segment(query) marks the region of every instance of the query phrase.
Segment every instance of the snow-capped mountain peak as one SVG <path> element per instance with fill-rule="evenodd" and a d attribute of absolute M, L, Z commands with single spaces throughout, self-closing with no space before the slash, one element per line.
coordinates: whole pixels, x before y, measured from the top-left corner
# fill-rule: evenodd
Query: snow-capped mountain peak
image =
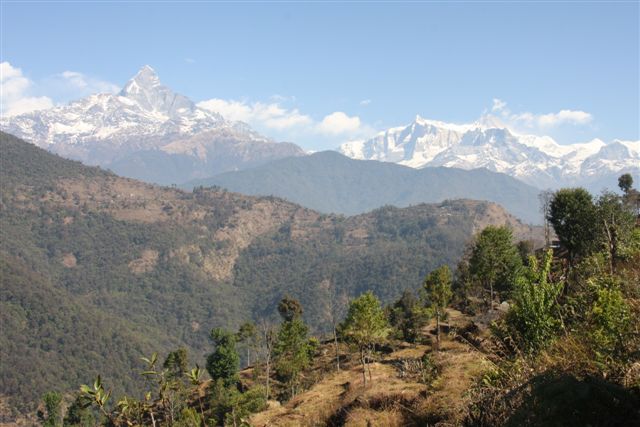
<path fill-rule="evenodd" d="M 494 115 L 490 114 L 484 114 L 476 121 L 470 126 L 482 129 L 501 128 L 505 128 L 507 127 L 502 120 L 498 117 Z"/>
<path fill-rule="evenodd" d="M 255 164 L 267 159 L 304 154 L 300 148 L 292 144 L 279 144 L 259 134 L 244 123 L 228 121 L 218 114 L 198 107 L 186 97 L 163 85 L 152 67 L 144 66 L 127 82 L 119 93 L 94 94 L 59 107 L 1 119 L 0 129 L 67 157 L 108 167 L 127 176 L 139 177 L 157 182 L 180 182 L 225 171 L 227 167 L 235 170 L 245 164 Z M 167 175 L 174 171 L 175 178 Z"/>
<path fill-rule="evenodd" d="M 133 98 L 137 98 L 141 94 L 153 92 L 162 86 L 159 78 L 155 71 L 149 66 L 146 65 L 141 68 L 135 76 L 128 81 L 118 95 Z"/>
<path fill-rule="evenodd" d="M 149 111 L 153 111 L 165 114 L 170 117 L 175 117 L 183 114 L 187 112 L 193 112 L 196 108 L 195 104 L 183 95 L 177 94 L 167 87 L 162 85 L 158 76 L 151 66 L 145 65 L 140 70 L 132 79 L 127 82 L 119 94 L 121 96 L 134 101 L 143 109 Z"/>
<path fill-rule="evenodd" d="M 568 145 L 558 144 L 552 137 L 521 134 L 510 129 L 497 117 L 487 114 L 471 124 L 453 124 L 424 118 L 418 115 L 414 121 L 405 126 L 391 128 L 378 134 L 369 140 L 345 143 L 338 150 L 344 154 L 353 158 L 395 162 L 415 168 L 434 166 L 456 167 L 466 169 L 483 167 L 494 171 L 508 174 L 540 188 L 599 183 L 607 176 L 607 185 L 612 188 L 610 176 L 625 172 L 640 173 L 640 141 L 613 141 L 608 144 L 598 139 L 587 142 Z"/>
<path fill-rule="evenodd" d="M 468 130 L 474 126 L 465 124 L 462 125 L 451 123 L 430 119 L 425 118 L 417 114 L 413 123 L 414 126 L 429 127 L 436 129 L 446 129 L 459 132 L 463 132 Z"/>
<path fill-rule="evenodd" d="M 114 145 L 121 145 L 133 141 L 139 145 L 140 140 L 162 138 L 168 135 L 192 135 L 199 132 L 225 127 L 233 127 L 233 123 L 226 121 L 218 114 L 197 108 L 193 102 L 163 85 L 154 70 L 148 66 L 144 66 L 134 77 L 127 82 L 118 94 L 95 94 L 49 110 L 44 110 L 4 119 L 0 123 L 3 130 L 29 140 L 40 146 L 46 146 L 78 144 L 95 144 L 105 140 Z"/>
<path fill-rule="evenodd" d="M 161 84 L 158 76 L 154 69 L 148 65 L 144 65 L 134 77 L 129 80 L 120 93 L 120 95 L 125 96 L 132 94 L 138 93 L 140 89 L 149 90 L 161 86 Z"/>

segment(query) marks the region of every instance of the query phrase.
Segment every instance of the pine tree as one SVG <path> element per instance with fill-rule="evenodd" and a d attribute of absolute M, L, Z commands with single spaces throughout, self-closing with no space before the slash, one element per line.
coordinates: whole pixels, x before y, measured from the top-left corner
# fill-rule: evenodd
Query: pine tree
<path fill-rule="evenodd" d="M 62 397 L 59 392 L 51 391 L 46 393 L 43 397 L 45 412 L 39 411 L 38 414 L 43 426 L 48 427 L 57 427 L 62 426 L 62 414 L 61 409 Z"/>
<path fill-rule="evenodd" d="M 452 277 L 451 272 L 448 266 L 444 265 L 433 271 L 425 278 L 423 286 L 426 293 L 428 306 L 434 311 L 436 319 L 436 333 L 438 348 L 440 343 L 440 328 L 441 320 L 445 312 L 445 308 L 449 303 L 453 294 L 451 288 Z"/>
<path fill-rule="evenodd" d="M 167 370 L 170 377 L 175 378 L 180 378 L 185 374 L 187 370 L 188 360 L 187 349 L 183 347 L 169 353 L 166 358 L 163 364 L 163 368 Z"/>
<path fill-rule="evenodd" d="M 273 351 L 276 362 L 276 373 L 285 381 L 289 384 L 292 396 L 296 394 L 300 372 L 310 364 L 310 349 L 308 335 L 308 328 L 302 319 L 302 307 L 298 301 L 289 297 L 285 297 L 279 304 L 278 309 L 284 320 L 280 327 L 274 347 Z"/>
<path fill-rule="evenodd" d="M 239 357 L 236 347 L 236 343 L 234 334 L 226 330 L 219 328 L 211 330 L 211 338 L 214 342 L 215 348 L 214 352 L 207 357 L 207 363 L 206 368 L 214 382 L 220 378 L 226 387 L 236 383 L 238 379 Z"/>
<path fill-rule="evenodd" d="M 522 264 L 518 251 L 512 242 L 512 231 L 506 227 L 489 226 L 482 230 L 475 242 L 469 262 L 470 271 L 474 279 L 481 284 L 484 289 L 489 291 L 489 306 L 493 309 L 494 296 L 496 291 L 501 292 L 509 291 L 514 280 Z"/>
<path fill-rule="evenodd" d="M 400 298 L 390 309 L 390 323 L 399 330 L 404 340 L 410 343 L 414 343 L 418 337 L 418 333 L 421 327 L 426 323 L 427 319 L 425 311 L 418 300 L 411 291 L 405 290 Z"/>
<path fill-rule="evenodd" d="M 377 297 L 370 290 L 357 298 L 350 303 L 347 315 L 340 328 L 343 337 L 349 342 L 355 345 L 358 349 L 363 370 L 363 383 L 365 387 L 367 383 L 366 372 L 369 371 L 369 378 L 371 381 L 371 372 L 368 363 L 375 345 L 384 342 L 389 332 L 388 321 Z"/>

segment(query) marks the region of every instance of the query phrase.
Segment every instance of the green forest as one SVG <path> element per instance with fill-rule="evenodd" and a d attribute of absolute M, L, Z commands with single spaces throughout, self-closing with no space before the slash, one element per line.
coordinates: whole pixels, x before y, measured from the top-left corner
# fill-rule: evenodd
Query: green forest
<path fill-rule="evenodd" d="M 451 350 L 452 341 L 463 341 L 489 361 L 467 392 L 473 397 L 456 423 L 473 426 L 506 425 L 564 425 L 627 426 L 640 424 L 640 334 L 639 325 L 640 303 L 640 198 L 629 175 L 620 176 L 622 195 L 606 192 L 595 198 L 581 188 L 564 189 L 546 195 L 546 218 L 557 239 L 537 251 L 528 243 L 516 240 L 508 226 L 488 226 L 475 235 L 453 271 L 445 264 L 428 272 L 415 288 L 406 290 L 395 302 L 385 305 L 371 289 L 354 298 L 328 297 L 329 334 L 313 335 L 303 317 L 304 307 L 296 297 L 284 296 L 277 305 L 279 320 L 248 321 L 236 330 L 213 328 L 210 333 L 205 367 L 192 364 L 185 348 L 141 359 L 138 369 L 130 373 L 148 378 L 146 389 L 136 395 L 114 395 L 98 375 L 92 384 L 84 385 L 63 406 L 64 396 L 54 390 L 44 395 L 39 415 L 45 425 L 163 425 L 186 426 L 223 425 L 254 425 L 261 411 L 270 411 L 269 401 L 291 402 L 342 369 L 360 372 L 362 390 L 376 388 L 372 367 L 399 348 L 428 344 L 428 349 L 418 359 L 418 381 L 425 386 L 425 396 L 438 391 L 438 359 Z M 407 401 L 401 425 L 428 425 L 446 421 L 432 406 L 429 411 L 412 401 Z M 344 407 L 320 420 L 322 424 L 341 425 L 347 418 Z M 458 330 L 447 316 L 459 312 L 475 321 Z M 377 410 L 379 418 L 393 407 L 394 396 L 387 396 L 389 400 Z M 277 416 L 270 420 L 274 425 L 297 425 Z M 247 352 L 246 369 L 241 370 L 240 353 Z M 321 418 L 304 421 L 297 419 L 300 424 L 315 425 Z"/>
<path fill-rule="evenodd" d="M 522 225 L 497 206 L 485 202 L 457 201 L 403 208 L 386 207 L 355 217 L 324 215 L 275 198 L 248 197 L 214 188 L 199 188 L 192 192 L 154 186 L 115 176 L 109 172 L 58 157 L 7 134 L 2 134 L 0 165 L 0 231 L 1 330 L 0 337 L 0 393 L 9 408 L 7 418 L 34 410 L 46 390 L 69 391 L 101 374 L 116 394 L 143 392 L 145 379 L 131 373 L 138 369 L 140 357 L 156 351 L 164 354 L 184 346 L 193 362 L 203 364 L 210 349 L 209 332 L 216 327 L 235 329 L 245 322 L 277 319 L 276 307 L 285 294 L 297 299 L 305 308 L 303 317 L 311 332 L 319 336 L 331 331 L 326 301 L 331 298 L 350 299 L 370 289 L 386 304 L 398 298 L 405 288 L 419 289 L 422 276 L 440 264 L 454 266 L 472 232 L 485 222 L 510 223 L 521 236 L 538 236 L 539 230 Z"/>

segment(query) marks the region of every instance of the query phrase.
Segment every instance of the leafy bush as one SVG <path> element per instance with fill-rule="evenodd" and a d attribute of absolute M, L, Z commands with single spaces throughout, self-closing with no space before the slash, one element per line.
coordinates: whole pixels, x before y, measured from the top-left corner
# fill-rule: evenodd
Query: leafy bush
<path fill-rule="evenodd" d="M 590 285 L 595 294 L 595 300 L 589 314 L 590 325 L 592 329 L 590 335 L 592 339 L 597 356 L 601 360 L 621 353 L 625 344 L 625 338 L 629 330 L 631 318 L 629 308 L 620 289 L 619 283 L 614 279 L 610 277 L 600 277 L 590 281 Z"/>
<path fill-rule="evenodd" d="M 548 279 L 551 267 L 552 251 L 547 251 L 540 267 L 535 257 L 530 257 L 529 265 L 523 270 L 523 274 L 516 279 L 515 290 L 513 296 L 513 306 L 509 312 L 506 320 L 509 328 L 519 340 L 523 348 L 528 352 L 536 352 L 546 345 L 555 335 L 560 324 L 557 314 L 558 303 L 557 299 L 562 290 L 563 283 L 551 283 Z"/>

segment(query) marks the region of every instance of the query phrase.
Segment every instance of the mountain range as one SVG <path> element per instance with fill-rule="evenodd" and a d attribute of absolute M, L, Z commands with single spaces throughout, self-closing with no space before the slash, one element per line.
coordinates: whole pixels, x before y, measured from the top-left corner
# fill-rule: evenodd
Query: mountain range
<path fill-rule="evenodd" d="M 306 155 L 305 151 L 293 143 L 276 142 L 258 133 L 245 123 L 227 120 L 219 114 L 199 107 L 192 101 L 163 85 L 152 67 L 145 66 L 116 94 L 97 94 L 58 107 L 0 119 L 0 129 L 66 157 L 107 168 L 121 175 L 166 185 L 207 178 L 221 173 L 247 169 L 286 157 Z M 410 124 L 385 130 L 367 140 L 344 143 L 337 151 L 354 159 L 374 160 L 397 163 L 414 168 L 439 167 L 470 169 L 484 168 L 509 175 L 540 189 L 582 185 L 597 193 L 605 187 L 616 188 L 616 178 L 623 173 L 640 174 L 640 141 L 615 140 L 606 143 L 598 139 L 583 143 L 561 145 L 548 136 L 527 135 L 515 132 L 495 116 L 485 115 L 478 121 L 468 124 L 454 124 L 417 117 Z"/>
<path fill-rule="evenodd" d="M 437 167 L 442 166 L 466 169 L 485 168 L 510 175 L 538 188 L 558 188 L 564 186 L 584 186 L 597 192 L 606 187 L 613 189 L 617 184 L 617 177 L 623 173 L 640 174 L 640 141 L 628 141 L 614 140 L 608 143 L 595 139 L 589 142 L 565 145 L 559 144 L 550 137 L 520 134 L 511 130 L 494 117 L 488 115 L 473 123 L 460 125 L 431 120 L 417 116 L 414 121 L 405 126 L 391 128 L 378 134 L 371 139 L 345 143 L 339 148 L 340 152 L 355 159 L 377 160 L 397 163 L 415 168 Z"/>
<path fill-rule="evenodd" d="M 433 167 L 418 169 L 386 162 L 353 160 L 334 151 L 324 151 L 305 156 L 281 159 L 250 169 L 225 173 L 208 178 L 187 183 L 182 187 L 189 189 L 194 187 L 216 185 L 242 194 L 269 196 L 274 195 L 325 213 L 336 213 L 351 215 L 367 212 L 384 205 L 403 207 L 424 203 L 442 202 L 447 199 L 468 199 L 485 200 L 500 204 L 511 213 L 526 222 L 534 224 L 541 223 L 542 218 L 538 208 L 538 196 L 539 190 L 505 174 L 479 169 L 466 170 L 457 168 Z"/>
<path fill-rule="evenodd" d="M 152 67 L 145 66 L 116 94 L 97 94 L 51 109 L 0 119 L 0 128 L 50 151 L 89 165 L 98 165 L 120 175 L 162 185 L 178 184 L 188 189 L 196 185 L 215 185 L 252 195 L 276 195 L 325 213 L 358 214 L 389 204 L 402 207 L 424 202 L 438 202 L 452 198 L 482 199 L 499 203 L 527 222 L 539 223 L 536 189 L 583 185 L 596 194 L 604 188 L 615 189 L 620 173 L 640 174 L 640 141 L 614 141 L 607 143 L 597 139 L 583 144 L 561 145 L 549 137 L 519 134 L 511 130 L 495 117 L 488 115 L 473 123 L 460 125 L 425 119 L 419 116 L 409 125 L 387 129 L 367 141 L 349 142 L 339 147 L 339 152 L 353 159 L 349 162 L 336 153 L 309 154 L 293 143 L 276 142 L 258 133 L 245 123 L 227 120 L 219 114 L 199 107 L 192 101 L 163 85 Z"/>
<path fill-rule="evenodd" d="M 180 183 L 193 179 L 206 177 L 222 172 L 255 166 L 274 159 L 305 154 L 301 148 L 291 143 L 277 143 L 257 133 L 244 123 L 228 121 L 218 114 L 198 107 L 190 100 L 163 85 L 152 67 L 145 66 L 116 94 L 96 94 L 58 107 L 0 119 L 0 129 L 34 143 L 40 147 L 69 158 L 79 160 L 88 165 L 99 165 L 125 176 L 162 184 Z"/>

